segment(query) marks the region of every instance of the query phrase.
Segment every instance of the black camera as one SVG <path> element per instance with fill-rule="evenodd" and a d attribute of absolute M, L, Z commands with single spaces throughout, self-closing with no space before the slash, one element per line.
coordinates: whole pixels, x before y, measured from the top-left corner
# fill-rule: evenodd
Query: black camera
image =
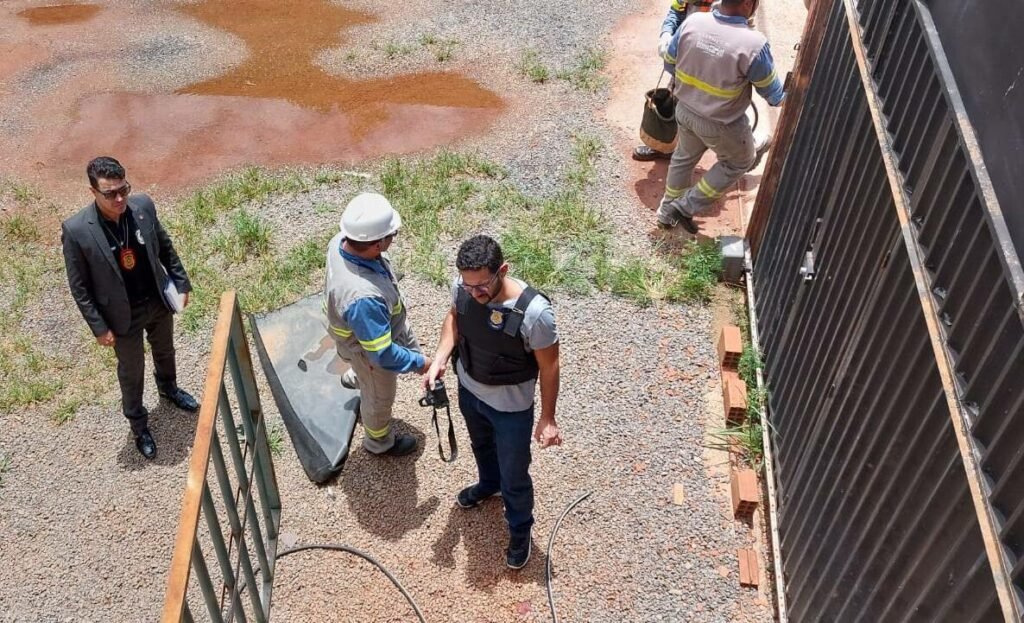
<path fill-rule="evenodd" d="M 419 401 L 420 406 L 427 407 L 433 407 L 437 409 L 443 408 L 449 406 L 449 400 L 443 380 L 439 378 L 435 381 L 434 387 L 423 397 Z"/>

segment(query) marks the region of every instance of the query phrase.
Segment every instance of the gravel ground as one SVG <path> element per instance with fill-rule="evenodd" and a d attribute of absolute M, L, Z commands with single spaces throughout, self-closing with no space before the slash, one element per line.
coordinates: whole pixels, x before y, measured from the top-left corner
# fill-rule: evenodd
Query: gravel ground
<path fill-rule="evenodd" d="M 553 552 L 555 595 L 563 621 L 767 621 L 773 614 L 762 594 L 738 586 L 735 549 L 751 544 L 750 529 L 730 518 L 727 480 L 718 457 L 701 446 L 709 414 L 720 413 L 710 308 L 674 306 L 645 309 L 603 294 L 580 298 L 554 294 L 562 341 L 563 389 L 558 408 L 566 445 L 533 453 L 537 501 L 533 560 L 517 574 L 503 568 L 505 537 L 499 499 L 467 512 L 453 506 L 454 493 L 473 481 L 475 472 L 464 427 L 456 422 L 463 455 L 449 466 L 437 459 L 428 412 L 415 404 L 418 386 L 411 376 L 400 383 L 396 413 L 402 427 L 426 442 L 421 453 L 398 460 L 372 458 L 359 448 L 361 429 L 342 477 L 325 488 L 309 484 L 288 444 L 276 464 L 283 500 L 283 530 L 299 543 L 340 542 L 365 549 L 394 571 L 420 604 L 428 621 L 478 622 L 547 621 L 543 550 L 558 514 L 583 491 L 594 492 L 564 522 Z M 113 368 L 97 372 L 109 379 L 108 389 L 67 424 L 56 428 L 41 409 L 0 416 L 0 447 L 12 460 L 0 497 L 0 621 L 153 621 L 160 610 L 196 418 L 159 403 L 152 386 L 145 395 L 161 455 L 151 464 L 139 458 L 119 411 Z M 561 81 L 533 86 L 513 71 L 523 47 L 533 47 L 553 67 L 568 65 L 581 47 L 599 45 L 617 18 L 642 7 L 640 0 L 585 3 L 574 0 L 532 0 L 495 7 L 484 2 L 424 3 L 413 22 L 400 10 L 353 32 L 352 47 L 430 32 L 460 41 L 451 69 L 468 73 L 508 98 L 507 115 L 486 135 L 458 144 L 506 165 L 517 185 L 534 196 L 552 192 L 568 163 L 569 136 L 581 132 L 596 136 L 610 149 L 617 141 L 611 130 L 592 121 L 605 93 L 582 94 Z M 301 553 L 280 560 L 274 594 L 274 618 L 283 621 L 410 621 L 413 616 L 396 590 L 370 565 L 342 553 Z M 209 71 L 195 62 L 197 51 L 221 64 L 239 57 L 234 42 L 217 34 L 176 29 L 133 39 L 131 57 L 141 63 L 158 56 L 145 86 L 181 84 Z M 362 183 L 354 177 L 333 188 L 269 200 L 259 209 L 274 225 L 278 242 L 329 226 L 338 216 L 313 207 L 325 203 L 339 205 Z M 612 222 L 619 244 L 641 250 L 649 245 L 647 228 L 636 227 L 639 205 L 618 176 L 618 158 L 606 150 L 597 163 L 597 181 L 588 197 Z M 33 306 L 25 326 L 49 353 L 81 348 L 81 320 L 65 291 L 58 290 Z M 403 283 L 413 325 L 427 349 L 432 349 L 447 300 L 446 291 L 410 275 Z M 209 354 L 209 329 L 178 337 L 179 384 L 199 394 Z M 322 56 L 323 65 L 342 73 L 343 49 Z M 264 405 L 272 421 L 279 417 L 261 376 Z M 672 484 L 684 484 L 684 505 L 671 504 Z M 55 81 L 75 68 L 57 67 L 39 74 Z M 140 11 L 160 3 L 110 3 Z"/>

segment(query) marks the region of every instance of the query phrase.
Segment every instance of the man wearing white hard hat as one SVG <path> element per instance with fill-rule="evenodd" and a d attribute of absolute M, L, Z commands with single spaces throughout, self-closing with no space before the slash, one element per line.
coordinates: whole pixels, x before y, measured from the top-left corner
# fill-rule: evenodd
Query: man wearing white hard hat
<path fill-rule="evenodd" d="M 365 433 L 363 444 L 370 453 L 401 456 L 414 452 L 418 444 L 412 435 L 395 435 L 391 426 L 398 374 L 410 372 L 424 373 L 432 363 L 430 358 L 423 355 L 419 343 L 407 322 L 405 306 L 389 261 L 382 255 L 390 246 L 401 225 L 401 218 L 384 196 L 374 193 L 361 193 L 349 202 L 341 216 L 340 231 L 328 244 L 324 304 L 331 336 L 335 340 L 339 357 L 350 364 L 351 369 L 342 376 L 342 385 L 360 389 L 360 414 Z"/>

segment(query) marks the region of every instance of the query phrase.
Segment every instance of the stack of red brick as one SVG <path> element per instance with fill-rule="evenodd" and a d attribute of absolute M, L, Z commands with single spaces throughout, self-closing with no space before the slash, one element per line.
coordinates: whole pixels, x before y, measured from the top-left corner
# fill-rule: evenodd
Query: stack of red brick
<path fill-rule="evenodd" d="M 727 325 L 722 330 L 718 344 L 718 351 L 721 374 L 725 420 L 727 426 L 743 426 L 747 413 L 747 394 L 745 382 L 739 377 L 738 366 L 743 348 L 741 332 L 737 326 Z M 751 469 L 734 466 L 732 470 L 731 483 L 732 505 L 734 516 L 738 519 L 752 519 L 760 498 L 756 472 Z M 744 586 L 757 586 L 759 582 L 759 568 L 758 557 L 755 551 L 750 549 L 737 550 L 740 584 Z"/>

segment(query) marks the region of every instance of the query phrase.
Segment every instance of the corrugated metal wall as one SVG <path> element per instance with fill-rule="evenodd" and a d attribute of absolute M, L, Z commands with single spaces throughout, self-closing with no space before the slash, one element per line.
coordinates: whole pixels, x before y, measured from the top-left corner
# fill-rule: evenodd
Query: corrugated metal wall
<path fill-rule="evenodd" d="M 751 229 L 758 325 L 768 387 L 779 496 L 778 520 L 789 618 L 795 621 L 996 621 L 1020 618 L 1024 563 L 1024 327 L 1020 298 L 1024 279 L 977 145 L 963 131 L 970 128 L 926 5 L 917 0 L 821 0 L 805 35 L 797 79 L 781 124 L 779 145 L 768 166 Z M 810 251 L 816 273 L 809 281 L 800 274 Z"/>

